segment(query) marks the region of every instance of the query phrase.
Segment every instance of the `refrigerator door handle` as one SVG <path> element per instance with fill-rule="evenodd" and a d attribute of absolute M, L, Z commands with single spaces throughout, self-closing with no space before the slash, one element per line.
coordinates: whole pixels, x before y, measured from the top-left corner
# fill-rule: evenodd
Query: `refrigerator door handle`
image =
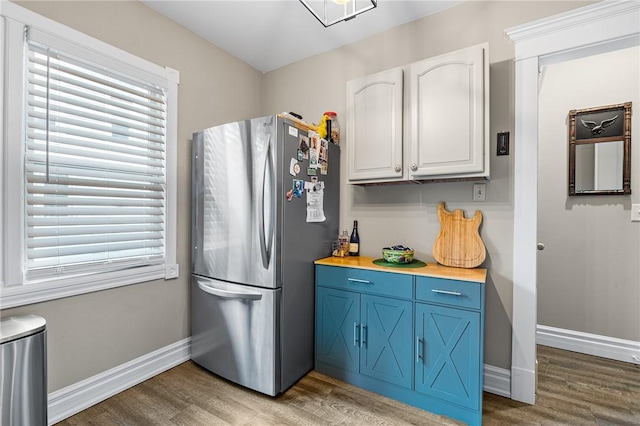
<path fill-rule="evenodd" d="M 261 192 L 258 197 L 259 207 L 259 212 L 261 213 L 261 217 L 259 221 L 259 239 L 261 251 L 262 262 L 265 269 L 269 268 L 271 257 L 271 253 L 270 249 L 272 244 L 273 234 L 273 213 L 271 209 L 267 212 L 265 209 L 265 186 L 267 185 L 272 186 L 271 180 L 273 175 L 270 159 L 270 139 L 271 135 L 269 134 L 267 138 L 264 162 L 263 167 L 263 176 L 261 188 Z M 269 229 L 268 236 L 265 230 L 265 217 L 268 215 L 269 221 Z"/>
<path fill-rule="evenodd" d="M 256 293 L 234 292 L 217 288 L 207 285 L 200 280 L 197 280 L 198 287 L 203 291 L 212 295 L 227 299 L 238 299 L 255 300 L 259 300 L 262 298 L 262 294 Z"/>

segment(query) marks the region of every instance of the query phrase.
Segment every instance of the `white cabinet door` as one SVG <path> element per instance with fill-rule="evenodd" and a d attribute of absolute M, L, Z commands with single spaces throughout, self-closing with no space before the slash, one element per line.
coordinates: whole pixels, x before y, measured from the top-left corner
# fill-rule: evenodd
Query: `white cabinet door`
<path fill-rule="evenodd" d="M 347 82 L 347 158 L 348 180 L 353 183 L 361 183 L 373 181 L 386 181 L 403 180 L 402 147 L 403 125 L 403 72 L 401 68 L 397 68 Z"/>
<path fill-rule="evenodd" d="M 488 58 L 484 58 L 484 45 L 450 53 L 411 64 L 409 68 L 410 148 L 409 175 L 410 179 L 423 179 L 443 175 L 442 178 L 470 175 L 477 176 L 488 176 L 488 133 Z"/>

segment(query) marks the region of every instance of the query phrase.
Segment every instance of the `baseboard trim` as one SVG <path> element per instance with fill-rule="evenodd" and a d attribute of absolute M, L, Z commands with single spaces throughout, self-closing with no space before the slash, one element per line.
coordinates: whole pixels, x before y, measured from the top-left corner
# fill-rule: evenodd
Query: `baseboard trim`
<path fill-rule="evenodd" d="M 484 384 L 483 391 L 509 398 L 511 397 L 511 374 L 510 370 L 497 367 L 485 364 L 484 367 Z"/>
<path fill-rule="evenodd" d="M 48 394 L 48 420 L 50 425 L 61 421 L 110 397 L 190 359 L 190 337 L 167 346 L 74 384 Z"/>
<path fill-rule="evenodd" d="M 606 358 L 636 364 L 640 364 L 640 342 L 631 341 L 627 340 L 563 329 L 542 325 L 538 325 L 536 331 L 536 343 L 542 345 Z"/>

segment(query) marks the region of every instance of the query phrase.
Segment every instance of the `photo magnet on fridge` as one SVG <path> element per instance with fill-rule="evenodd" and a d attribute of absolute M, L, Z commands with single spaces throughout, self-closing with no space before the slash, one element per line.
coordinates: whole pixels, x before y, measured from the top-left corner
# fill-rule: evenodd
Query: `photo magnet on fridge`
<path fill-rule="evenodd" d="M 298 156 L 298 160 L 301 161 L 304 159 L 308 159 L 309 157 L 309 138 L 306 136 L 300 135 L 299 139 Z"/>
<path fill-rule="evenodd" d="M 294 179 L 293 182 L 293 196 L 297 198 L 298 198 L 302 197 L 304 186 L 304 181 L 302 180 Z"/>

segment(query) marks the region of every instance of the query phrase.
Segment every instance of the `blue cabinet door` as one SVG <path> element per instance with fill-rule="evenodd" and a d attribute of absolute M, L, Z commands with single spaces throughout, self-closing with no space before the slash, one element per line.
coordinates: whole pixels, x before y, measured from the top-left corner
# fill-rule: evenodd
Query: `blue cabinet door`
<path fill-rule="evenodd" d="M 413 367 L 412 347 L 413 339 L 413 321 L 412 302 L 383 297 L 362 294 L 361 299 L 361 334 L 360 373 L 410 389 L 412 385 Z"/>
<path fill-rule="evenodd" d="M 480 381 L 480 313 L 441 306 L 416 303 L 416 370 L 415 390 L 474 410 L 479 410 L 481 398 Z"/>
<path fill-rule="evenodd" d="M 355 372 L 359 372 L 360 327 L 359 323 L 360 313 L 360 295 L 356 293 L 322 287 L 317 287 L 316 312 L 316 358 L 318 362 L 324 363 L 339 369 Z"/>

